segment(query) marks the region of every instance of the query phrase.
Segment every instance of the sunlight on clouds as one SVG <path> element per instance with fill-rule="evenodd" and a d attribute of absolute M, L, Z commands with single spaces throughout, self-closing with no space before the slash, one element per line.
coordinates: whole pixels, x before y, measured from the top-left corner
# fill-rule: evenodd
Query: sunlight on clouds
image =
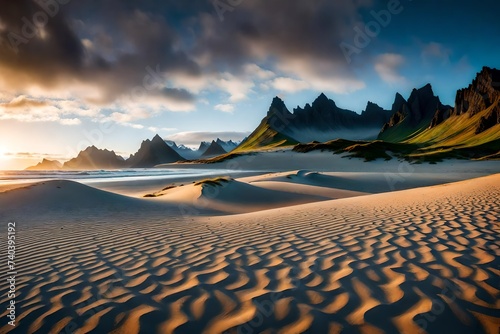
<path fill-rule="evenodd" d="M 234 105 L 230 104 L 219 104 L 215 106 L 214 109 L 217 110 L 227 113 L 233 113 L 235 108 L 234 109 Z"/>
<path fill-rule="evenodd" d="M 178 130 L 177 128 L 164 128 L 152 127 L 148 127 L 148 130 L 155 133 L 162 132 L 170 132 Z"/>
<path fill-rule="evenodd" d="M 275 89 L 286 92 L 293 93 L 304 90 L 305 90 L 311 87 L 305 82 L 301 80 L 297 80 L 292 78 L 280 77 L 278 78 L 277 78 L 272 81 L 272 85 Z"/>
<path fill-rule="evenodd" d="M 276 74 L 273 71 L 267 70 L 255 64 L 247 64 L 243 67 L 244 71 L 247 75 L 256 77 L 260 79 L 265 80 L 273 78 Z"/>
<path fill-rule="evenodd" d="M 64 125 L 77 125 L 81 123 L 80 119 L 72 116 L 82 116 L 97 115 L 98 109 L 87 108 L 73 101 L 53 100 L 46 99 L 42 100 L 35 99 L 24 95 L 20 95 L 4 103 L 0 103 L 0 120 L 15 120 L 23 122 L 58 122 Z"/>
<path fill-rule="evenodd" d="M 309 89 L 324 92 L 328 92 L 340 94 L 346 94 L 358 91 L 366 87 L 366 83 L 356 77 L 348 71 L 343 70 L 340 66 L 336 66 L 330 62 L 317 60 L 309 63 L 307 59 L 294 58 L 282 62 L 277 65 L 278 69 L 288 76 L 296 78 L 295 80 L 301 81 L 307 84 Z M 288 79 L 288 84 L 286 81 L 278 82 L 278 86 L 285 89 L 289 89 L 292 87 L 297 91 L 299 87 L 305 89 L 305 84 L 298 85 L 297 81 L 293 87 Z"/>
<path fill-rule="evenodd" d="M 241 101 L 247 99 L 249 94 L 253 92 L 252 89 L 255 85 L 252 79 L 245 79 L 238 77 L 226 72 L 222 76 L 222 78 L 218 79 L 215 83 L 215 85 L 226 92 L 230 95 L 229 101 L 234 102 Z"/>
<path fill-rule="evenodd" d="M 375 64 L 375 69 L 378 74 L 383 81 L 392 84 L 405 84 L 406 80 L 403 76 L 399 74 L 399 69 L 405 63 L 405 58 L 399 54 L 387 53 L 379 56 Z"/>

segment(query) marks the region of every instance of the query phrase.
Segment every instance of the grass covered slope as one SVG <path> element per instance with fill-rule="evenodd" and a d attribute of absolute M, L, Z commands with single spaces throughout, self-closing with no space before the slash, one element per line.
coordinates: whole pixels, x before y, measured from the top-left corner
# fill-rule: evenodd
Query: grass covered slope
<path fill-rule="evenodd" d="M 280 133 L 276 130 L 272 129 L 268 122 L 268 118 L 264 118 L 258 127 L 250 134 L 248 138 L 243 141 L 237 148 L 232 151 L 233 153 L 258 150 L 278 147 L 283 146 L 289 146 L 298 144 L 298 142 L 292 138 Z"/>
<path fill-rule="evenodd" d="M 500 99 L 497 102 L 485 110 L 475 115 L 464 114 L 457 116 L 453 116 L 437 126 L 433 128 L 429 128 L 414 137 L 406 141 L 409 143 L 425 143 L 431 147 L 467 147 L 480 145 L 500 139 L 500 123 L 484 131 L 477 133 L 478 127 L 482 118 L 486 117 L 494 111 L 494 109 L 500 107 Z"/>
<path fill-rule="evenodd" d="M 298 152 L 305 153 L 318 150 L 325 151 L 331 151 L 336 154 L 349 153 L 347 157 L 363 158 L 366 161 L 371 161 L 379 159 L 390 160 L 392 159 L 391 152 L 394 156 L 403 158 L 419 149 L 419 145 L 404 143 L 391 143 L 378 140 L 376 141 L 354 141 L 339 139 L 323 143 L 319 143 L 299 144 L 294 147 L 293 151 Z"/>
<path fill-rule="evenodd" d="M 398 124 L 393 127 L 386 130 L 379 135 L 379 139 L 384 141 L 389 142 L 395 143 L 404 141 L 408 138 L 411 138 L 420 134 L 425 131 L 425 130 L 429 125 L 431 118 L 426 119 L 421 122 L 416 126 L 411 125 L 409 119 L 405 118 L 402 122 Z"/>
<path fill-rule="evenodd" d="M 395 143 L 382 141 L 352 141 L 340 139 L 323 143 L 319 143 L 299 144 L 294 147 L 293 151 L 298 152 L 305 153 L 313 151 L 330 151 L 336 154 L 341 154 L 346 153 L 346 157 L 351 158 L 361 158 L 367 161 L 371 161 L 379 159 L 390 160 L 394 157 L 416 162 L 434 162 L 449 158 L 468 159 L 479 159 L 484 160 L 500 158 L 500 124 L 480 134 L 472 137 L 460 144 L 448 146 L 433 145 L 432 143 L 423 141 L 419 142 L 412 140 L 399 143 Z"/>
<path fill-rule="evenodd" d="M 500 151 L 500 124 L 497 124 L 481 132 L 480 126 L 488 119 L 495 116 L 500 107 L 500 98 L 488 108 L 472 116 L 467 113 L 457 116 L 453 116 L 446 120 L 442 123 L 435 127 L 429 128 L 403 143 L 426 146 L 419 151 L 412 154 L 413 157 L 438 156 L 481 158 L 488 157 L 494 158 Z"/>

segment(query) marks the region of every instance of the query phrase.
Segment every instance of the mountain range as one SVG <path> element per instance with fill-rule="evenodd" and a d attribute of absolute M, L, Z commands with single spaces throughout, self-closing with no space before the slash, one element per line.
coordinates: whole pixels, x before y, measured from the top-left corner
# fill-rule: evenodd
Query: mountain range
<path fill-rule="evenodd" d="M 201 156 L 201 158 L 208 158 L 217 156 L 222 155 L 227 153 L 227 152 L 218 142 L 214 141 L 212 141 Z"/>
<path fill-rule="evenodd" d="M 34 166 L 26 168 L 26 170 L 57 170 L 61 169 L 70 170 L 120 169 L 121 168 L 151 168 L 157 165 L 188 160 L 193 160 L 203 158 L 208 158 L 227 153 L 239 145 L 232 141 L 223 141 L 218 138 L 211 142 L 202 142 L 197 150 L 191 149 L 183 145 L 177 145 L 174 141 L 163 140 L 159 135 L 155 135 L 152 139 L 143 141 L 138 151 L 127 159 L 118 155 L 113 151 L 106 150 L 91 146 L 82 151 L 74 158 L 62 164 L 60 162 L 46 159 Z"/>
<path fill-rule="evenodd" d="M 136 154 L 130 156 L 126 163 L 129 168 L 149 168 L 159 164 L 176 162 L 186 160 L 181 156 L 158 135 L 157 135 L 151 140 L 147 140 L 143 141 L 139 150 Z"/>
<path fill-rule="evenodd" d="M 435 95 L 430 84 L 413 90 L 407 100 L 400 93 L 396 94 L 391 110 L 386 110 L 374 103 L 368 102 L 365 110 L 360 113 L 338 107 L 335 102 L 322 93 L 311 104 L 307 104 L 302 108 L 297 106 L 291 113 L 282 99 L 278 97 L 274 98 L 265 116 L 255 130 L 246 138 L 239 145 L 231 140 L 226 142 L 218 138 L 210 142 L 201 142 L 199 148 L 195 150 L 171 141 L 165 141 L 158 134 L 151 140 L 143 141 L 137 153 L 125 160 L 113 151 L 102 150 L 92 146 L 82 151 L 74 158 L 61 165 L 56 161 L 44 160 L 35 166 L 27 168 L 32 170 L 51 169 L 105 169 L 128 168 L 149 168 L 161 164 L 187 160 L 206 159 L 232 152 L 238 153 L 294 145 L 311 142 L 326 142 L 342 138 L 345 145 L 353 141 L 363 141 L 364 150 L 370 149 L 369 142 L 380 141 L 384 143 L 397 143 L 405 145 L 405 151 L 415 157 L 426 155 L 442 156 L 444 154 L 457 153 L 461 156 L 479 158 L 500 157 L 500 70 L 484 67 L 469 86 L 457 91 L 454 107 L 442 104 L 439 97 Z M 379 148 L 388 146 L 377 144 Z"/>
<path fill-rule="evenodd" d="M 63 166 L 59 161 L 44 159 L 41 162 L 34 166 L 32 166 L 25 169 L 27 170 L 58 170 L 62 168 Z"/>
<path fill-rule="evenodd" d="M 335 138 L 358 139 L 375 139 L 379 133 L 382 126 L 390 120 L 391 112 L 369 101 L 364 111 L 360 114 L 353 111 L 338 107 L 335 102 L 322 93 L 312 104 L 306 104 L 304 108 L 296 107 L 291 113 L 282 99 L 278 97 L 274 98 L 266 116 L 259 125 L 240 145 L 237 149 L 238 151 L 281 146 L 292 145 L 303 142 L 318 141 L 326 141 Z"/>
<path fill-rule="evenodd" d="M 290 112 L 283 101 L 279 97 L 275 97 L 267 114 L 256 129 L 236 148 L 235 152 L 259 150 L 310 142 L 325 142 L 337 139 L 364 141 L 379 140 L 390 143 L 405 143 L 417 145 L 421 155 L 439 151 L 450 151 L 468 149 L 478 145 L 488 153 L 499 151 L 500 129 L 500 70 L 485 67 L 477 75 L 469 87 L 459 90 L 456 94 L 455 107 L 442 104 L 439 97 L 435 95 L 430 84 L 412 91 L 407 101 L 400 93 L 396 94 L 391 110 L 386 110 L 369 101 L 366 108 L 361 114 L 340 108 L 322 93 L 311 105 L 307 104 L 304 108 L 297 108 Z"/>
<path fill-rule="evenodd" d="M 213 156 L 227 153 L 235 149 L 238 145 L 238 143 L 231 141 L 233 140 L 224 141 L 219 138 L 218 137 L 215 141 L 209 142 L 202 141 L 197 149 L 192 149 L 184 145 L 179 145 L 172 141 L 166 141 L 166 143 L 180 155 L 184 158 L 188 160 L 193 160 L 202 158 L 213 157 Z M 207 152 L 210 148 L 210 150 L 207 154 Z"/>
<path fill-rule="evenodd" d="M 110 169 L 122 168 L 126 167 L 126 162 L 124 158 L 118 155 L 113 151 L 105 150 L 107 149 L 101 150 L 94 146 L 90 146 L 84 150 L 79 153 L 78 156 L 68 161 L 63 164 L 63 169 L 76 170 Z"/>

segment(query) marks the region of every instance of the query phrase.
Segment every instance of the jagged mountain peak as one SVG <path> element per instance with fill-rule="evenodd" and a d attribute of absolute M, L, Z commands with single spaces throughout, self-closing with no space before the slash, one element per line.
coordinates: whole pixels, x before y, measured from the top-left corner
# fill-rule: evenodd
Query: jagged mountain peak
<path fill-rule="evenodd" d="M 431 129 L 437 126 L 452 116 L 460 116 L 466 114 L 469 119 L 480 113 L 487 112 L 476 125 L 475 133 L 479 134 L 495 126 L 500 123 L 500 70 L 487 67 L 483 67 L 481 71 L 477 73 L 471 84 L 466 88 L 458 90 L 455 99 L 455 108 L 449 112 L 441 113 L 437 112 L 430 126 Z"/>
<path fill-rule="evenodd" d="M 289 113 L 289 111 L 284 102 L 280 97 L 276 96 L 277 97 L 274 97 L 267 114 L 268 118 L 275 114 L 284 114 Z"/>
<path fill-rule="evenodd" d="M 365 110 L 361 113 L 363 114 L 367 113 L 378 112 L 384 109 L 377 104 L 370 101 L 368 101 Z"/>
<path fill-rule="evenodd" d="M 383 126 L 378 138 L 389 141 L 398 141 L 412 134 L 427 128 L 432 121 L 437 111 L 444 112 L 447 106 L 443 106 L 439 98 L 434 93 L 431 84 L 427 84 L 422 87 L 413 89 L 408 100 L 405 100 L 401 94 L 397 93 L 392 108 L 393 115 L 389 121 Z"/>
<path fill-rule="evenodd" d="M 418 90 L 418 91 L 423 92 L 428 92 L 433 94 L 434 95 L 433 89 L 431 84 L 429 83 L 428 83 L 419 89 Z"/>
<path fill-rule="evenodd" d="M 82 151 L 85 152 L 95 151 L 99 150 L 96 146 L 92 145 L 93 146 L 89 146 L 84 150 Z"/>
<path fill-rule="evenodd" d="M 180 148 L 179 147 L 176 143 L 175 141 L 167 140 L 165 140 L 165 143 L 174 149 Z"/>
<path fill-rule="evenodd" d="M 466 113 L 473 115 L 477 114 L 478 112 L 487 108 L 493 104 L 498 96 L 500 91 L 500 70 L 487 67 L 483 67 L 481 71 L 477 73 L 475 78 L 468 87 L 458 90 L 455 101 L 455 108 L 454 115 L 460 115 Z"/>
<path fill-rule="evenodd" d="M 159 140 L 163 141 L 163 140 L 159 134 L 157 134 L 153 137 L 152 141 L 156 141 Z"/>
<path fill-rule="evenodd" d="M 202 141 L 199 146 L 198 151 L 202 152 L 203 151 L 207 149 L 205 148 L 208 148 L 210 144 L 210 143 L 203 141 Z"/>
<path fill-rule="evenodd" d="M 322 107 L 322 106 L 326 107 L 332 105 L 330 106 L 336 107 L 336 105 L 334 101 L 330 99 L 323 93 L 322 93 L 313 101 L 312 105 L 313 109 L 315 107 Z"/>
<path fill-rule="evenodd" d="M 402 106 L 407 103 L 406 99 L 398 92 L 395 96 L 394 102 L 391 109 L 393 112 L 394 113 L 401 109 Z"/>
<path fill-rule="evenodd" d="M 315 99 L 318 101 L 329 101 L 329 99 L 323 92 Z"/>
<path fill-rule="evenodd" d="M 54 160 L 50 160 L 45 158 L 43 158 L 43 160 L 39 163 L 37 165 L 26 168 L 26 170 L 58 170 L 62 168 L 62 164 L 58 161 Z"/>
<path fill-rule="evenodd" d="M 215 156 L 227 153 L 221 145 L 214 140 L 212 140 L 212 141 L 208 147 L 205 151 L 201 156 L 202 158 L 206 158 Z"/>
<path fill-rule="evenodd" d="M 428 83 L 424 86 L 418 89 L 414 88 L 408 100 L 408 103 L 410 103 L 416 99 L 422 100 L 426 100 L 437 97 L 434 93 L 433 90 L 432 85 Z"/>
<path fill-rule="evenodd" d="M 158 134 L 153 137 L 152 141 L 148 139 L 143 141 L 139 149 L 136 154 L 132 155 L 127 161 L 128 165 L 133 168 L 149 168 L 159 164 L 168 163 L 184 160 L 172 147 L 170 147 Z"/>
<path fill-rule="evenodd" d="M 64 163 L 63 167 L 67 169 L 110 169 L 119 168 L 123 167 L 125 161 L 123 157 L 116 155 L 115 151 L 110 151 L 106 149 L 98 149 L 96 146 L 92 145 L 81 151 L 79 153 L 76 157 Z"/>

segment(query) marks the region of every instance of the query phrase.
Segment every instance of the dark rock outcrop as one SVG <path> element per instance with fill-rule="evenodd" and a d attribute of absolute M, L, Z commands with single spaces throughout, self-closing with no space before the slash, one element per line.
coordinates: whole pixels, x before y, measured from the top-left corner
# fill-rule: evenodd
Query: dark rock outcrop
<path fill-rule="evenodd" d="M 372 102 L 368 102 L 366 109 L 360 114 L 353 111 L 338 107 L 335 102 L 322 93 L 314 100 L 312 104 L 306 104 L 303 108 L 299 107 L 293 109 L 293 113 L 289 111 L 282 100 L 277 97 L 274 99 L 268 112 L 268 122 L 271 128 L 290 137 L 302 142 L 307 141 L 331 139 L 339 137 L 345 137 L 355 139 L 362 139 L 367 133 L 362 129 L 376 129 L 377 134 L 381 126 L 388 121 L 391 115 L 391 111 L 385 110 Z M 377 137 L 375 132 L 373 137 Z"/>
<path fill-rule="evenodd" d="M 213 157 L 227 153 L 222 146 L 217 143 L 216 141 L 212 141 L 210 145 L 201 156 L 202 158 L 206 158 Z"/>
<path fill-rule="evenodd" d="M 476 129 L 475 133 L 478 134 L 483 132 L 499 124 L 500 124 L 500 100 L 497 100 L 496 104 L 486 115 L 482 116 Z"/>
<path fill-rule="evenodd" d="M 440 101 L 439 97 L 435 96 L 431 85 L 428 84 L 419 89 L 414 89 L 407 101 L 397 92 L 392 109 L 393 114 L 389 121 L 382 128 L 379 139 L 386 139 L 392 136 L 397 139 L 402 139 L 406 136 L 414 132 L 428 127 L 433 122 L 437 113 L 436 122 L 447 113 L 451 112 L 452 107 L 444 105 Z"/>
<path fill-rule="evenodd" d="M 225 141 L 224 141 L 219 138 L 217 138 L 216 143 L 222 147 L 226 152 L 229 152 L 236 148 L 239 145 L 231 140 Z"/>
<path fill-rule="evenodd" d="M 127 167 L 125 161 L 122 157 L 117 155 L 114 151 L 104 150 L 99 149 L 94 146 L 90 146 L 84 150 L 79 153 L 77 157 L 70 160 L 64 163 L 63 168 L 66 169 L 82 170 L 105 169 L 114 169 Z"/>
<path fill-rule="evenodd" d="M 202 141 L 200 144 L 199 149 L 198 147 L 198 152 L 201 154 L 199 155 L 203 154 L 210 145 L 210 144 L 211 143 Z"/>
<path fill-rule="evenodd" d="M 31 167 L 26 168 L 26 170 L 39 170 L 37 171 L 44 170 L 58 170 L 62 168 L 62 164 L 59 161 L 44 159 L 41 162 L 34 166 L 29 166 Z"/>
<path fill-rule="evenodd" d="M 431 123 L 430 128 L 437 126 L 449 118 L 453 116 L 467 115 L 471 117 L 491 107 L 489 114 L 482 116 L 476 129 L 476 135 L 500 123 L 498 119 L 498 105 L 500 98 L 500 71 L 495 69 L 484 67 L 481 72 L 477 73 L 476 77 L 468 87 L 457 91 L 455 102 L 455 108 L 448 110 L 438 110 L 435 115 Z"/>
<path fill-rule="evenodd" d="M 472 116 L 488 108 L 495 103 L 500 96 L 500 70 L 483 67 L 482 71 L 477 74 L 471 85 L 464 89 L 457 91 L 455 105 L 455 109 L 453 115 L 460 115 L 467 113 Z"/>
<path fill-rule="evenodd" d="M 143 141 L 140 148 L 136 154 L 131 156 L 126 162 L 128 167 L 133 168 L 150 168 L 160 164 L 176 162 L 186 160 L 178 154 L 173 148 L 166 144 L 164 140 L 157 134 L 152 140 Z"/>

